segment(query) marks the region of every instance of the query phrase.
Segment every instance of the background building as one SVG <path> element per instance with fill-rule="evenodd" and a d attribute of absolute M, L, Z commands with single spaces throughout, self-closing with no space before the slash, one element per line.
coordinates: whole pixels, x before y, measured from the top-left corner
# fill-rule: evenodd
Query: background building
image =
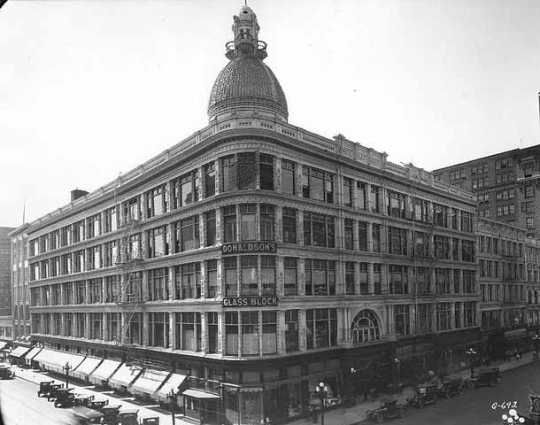
<path fill-rule="evenodd" d="M 12 228 L 6 227 L 0 227 L 0 340 L 12 340 L 11 309 L 11 290 L 10 279 L 11 275 L 10 270 L 10 243 L 8 235 Z"/>
<path fill-rule="evenodd" d="M 27 229 L 32 331 L 33 339 L 47 347 L 40 355 L 45 365 L 54 364 L 57 351 L 88 355 L 143 368 L 187 375 L 182 392 L 186 415 L 219 424 L 221 414 L 229 423 L 258 424 L 264 416 L 278 422 L 306 413 L 318 382 L 327 382 L 332 397 L 378 385 L 392 385 L 430 368 L 444 370 L 462 362 L 466 348 L 479 342 L 479 292 L 473 217 L 476 205 L 470 193 L 436 181 L 430 173 L 412 166 L 400 166 L 387 161 L 386 155 L 338 136 L 331 140 L 288 124 L 287 101 L 278 81 L 264 62 L 267 44 L 257 38 L 259 28 L 254 11 L 245 6 L 234 20 L 234 41 L 227 44 L 227 64 L 212 87 L 208 111 L 209 125 L 118 179 L 31 223 Z M 131 382 L 110 380 L 110 384 L 132 388 Z"/>
<path fill-rule="evenodd" d="M 13 330 L 13 339 L 17 341 L 24 341 L 29 340 L 30 334 L 30 293 L 28 285 L 29 279 L 27 254 L 28 246 L 28 242 L 26 230 L 29 225 L 25 224 L 15 229 L 8 234 L 11 240 L 11 294 L 12 308 Z"/>
<path fill-rule="evenodd" d="M 540 189 L 537 182 L 540 177 L 540 144 L 524 149 L 516 149 L 454 165 L 433 171 L 436 179 L 458 186 L 475 194 L 478 204 L 478 213 L 480 217 L 484 217 L 513 224 L 527 229 L 527 236 L 540 238 Z"/>

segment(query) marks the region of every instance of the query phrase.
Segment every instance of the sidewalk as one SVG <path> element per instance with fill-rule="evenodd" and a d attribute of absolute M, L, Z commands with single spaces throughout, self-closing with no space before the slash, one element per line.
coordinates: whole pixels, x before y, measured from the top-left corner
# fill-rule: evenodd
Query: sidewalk
<path fill-rule="evenodd" d="M 353 425 L 367 420 L 367 411 L 380 406 L 382 399 L 388 399 L 390 395 L 381 395 L 377 400 L 363 402 L 349 408 L 339 408 L 331 410 L 325 412 L 325 425 Z M 505 372 L 528 364 L 533 362 L 533 352 L 524 354 L 519 360 L 513 360 L 506 362 L 492 362 L 489 367 L 499 367 L 501 372 Z M 410 397 L 412 388 L 409 387 L 402 390 L 401 394 L 392 397 L 402 402 Z M 450 378 L 470 378 L 470 369 L 466 369 L 449 375 Z M 290 422 L 289 425 L 313 425 L 312 419 L 308 417 Z"/>
<path fill-rule="evenodd" d="M 133 403 L 134 397 L 110 396 L 111 391 L 107 391 L 103 392 L 95 390 L 93 385 L 89 384 L 88 386 L 80 385 L 70 382 L 69 387 L 74 389 L 74 393 L 81 392 L 79 393 L 94 394 L 101 399 L 105 398 L 109 400 L 109 404 L 114 405 L 122 405 L 122 408 L 133 408 L 139 410 L 139 419 L 149 417 L 159 417 L 159 421 L 160 425 L 172 425 L 172 419 L 170 413 L 166 414 L 150 408 L 142 406 L 136 403 Z M 12 366 L 17 377 L 35 384 L 39 385 L 39 382 L 54 380 L 59 383 L 65 383 L 65 380 L 51 376 L 44 372 Z M 175 415 L 175 423 L 178 425 L 193 425 L 193 422 L 188 422 L 183 420 L 181 415 Z M 36 386 L 36 398 L 38 388 Z"/>

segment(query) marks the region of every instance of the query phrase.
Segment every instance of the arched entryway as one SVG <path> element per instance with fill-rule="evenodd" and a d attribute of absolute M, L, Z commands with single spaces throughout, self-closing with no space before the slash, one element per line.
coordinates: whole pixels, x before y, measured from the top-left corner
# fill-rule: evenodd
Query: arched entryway
<path fill-rule="evenodd" d="M 366 309 L 359 312 L 354 318 L 351 325 L 351 336 L 353 344 L 359 344 L 379 340 L 381 336 L 379 322 L 378 318 L 374 312 Z"/>

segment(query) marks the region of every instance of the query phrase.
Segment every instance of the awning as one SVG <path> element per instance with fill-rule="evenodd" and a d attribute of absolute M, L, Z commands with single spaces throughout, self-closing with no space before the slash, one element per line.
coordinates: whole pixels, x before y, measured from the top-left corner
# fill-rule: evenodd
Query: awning
<path fill-rule="evenodd" d="M 110 377 L 114 374 L 121 364 L 121 362 L 109 359 L 105 359 L 89 376 L 90 382 L 100 385 L 104 381 L 108 381 Z"/>
<path fill-rule="evenodd" d="M 169 371 L 160 371 L 152 369 L 147 368 L 133 383 L 130 388 L 130 392 L 133 394 L 142 394 L 150 395 L 154 393 L 163 383 L 166 379 L 170 373 Z"/>
<path fill-rule="evenodd" d="M 7 344 L 7 342 L 0 341 L 0 350 L 5 348 Z"/>
<path fill-rule="evenodd" d="M 103 359 L 99 358 L 91 357 L 86 357 L 82 363 L 73 371 L 72 376 L 79 379 L 84 379 L 87 377 L 96 369 Z"/>
<path fill-rule="evenodd" d="M 183 395 L 186 396 L 198 399 L 219 399 L 220 397 L 221 396 L 215 394 L 193 389 L 188 389 L 183 392 Z"/>
<path fill-rule="evenodd" d="M 59 373 L 65 373 L 64 365 L 68 364 L 70 368 L 70 372 L 77 368 L 81 364 L 84 359 L 84 356 L 62 351 L 59 351 L 47 349 L 43 349 L 33 360 L 36 361 L 45 369 Z"/>
<path fill-rule="evenodd" d="M 9 353 L 9 357 L 10 356 L 18 358 L 22 357 L 30 350 L 29 347 L 19 346 L 18 346 Z"/>
<path fill-rule="evenodd" d="M 165 382 L 152 396 L 152 398 L 158 401 L 163 402 L 169 402 L 168 395 L 171 391 L 178 392 L 179 387 L 183 384 L 187 377 L 188 376 L 180 374 L 174 373 L 169 376 L 169 377 Z"/>
<path fill-rule="evenodd" d="M 25 356 L 25 361 L 28 366 L 32 365 L 31 364 L 31 363 L 35 357 L 42 349 L 42 347 L 33 347 Z"/>
<path fill-rule="evenodd" d="M 109 377 L 109 386 L 114 388 L 129 387 L 132 382 L 139 376 L 142 371 L 142 368 L 138 366 L 127 366 L 126 364 L 122 364 L 116 371 L 113 376 Z"/>

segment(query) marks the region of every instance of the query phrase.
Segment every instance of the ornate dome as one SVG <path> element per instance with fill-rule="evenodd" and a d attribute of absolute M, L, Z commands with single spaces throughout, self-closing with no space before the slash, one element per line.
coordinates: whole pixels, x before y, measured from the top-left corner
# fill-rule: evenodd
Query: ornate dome
<path fill-rule="evenodd" d="M 279 82 L 271 70 L 263 61 L 266 56 L 266 44 L 258 39 L 258 32 L 259 28 L 255 14 L 249 7 L 245 6 L 241 10 L 239 16 L 234 17 L 233 31 L 235 35 L 235 40 L 226 44 L 227 51 L 226 56 L 231 60 L 219 74 L 213 86 L 209 100 L 208 113 L 210 120 L 229 115 L 235 111 L 254 111 L 286 121 L 288 117 L 287 101 Z"/>

